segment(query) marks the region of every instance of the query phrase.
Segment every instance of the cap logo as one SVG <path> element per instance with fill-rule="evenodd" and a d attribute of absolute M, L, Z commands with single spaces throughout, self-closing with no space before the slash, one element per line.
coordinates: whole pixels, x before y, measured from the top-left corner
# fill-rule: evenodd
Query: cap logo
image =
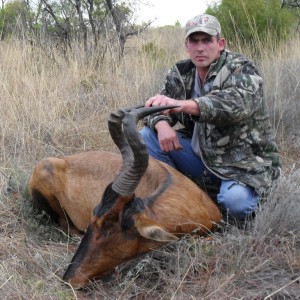
<path fill-rule="evenodd" d="M 204 17 L 199 20 L 201 25 L 202 24 L 204 23 L 204 24 L 208 22 L 209 21 L 209 17 Z"/>
<path fill-rule="evenodd" d="M 196 21 L 192 21 L 188 23 L 188 26 L 192 26 L 197 24 L 197 22 Z"/>

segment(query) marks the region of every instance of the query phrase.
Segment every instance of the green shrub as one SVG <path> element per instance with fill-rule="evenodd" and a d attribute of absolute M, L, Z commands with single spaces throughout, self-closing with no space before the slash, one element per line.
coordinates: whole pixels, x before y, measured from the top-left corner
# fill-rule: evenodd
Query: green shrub
<path fill-rule="evenodd" d="M 296 16 L 290 11 L 285 9 L 281 9 L 281 2 L 277 0 L 264 1 L 266 0 L 253 0 L 249 1 L 243 0 L 223 0 L 219 5 L 217 4 L 208 8 L 206 12 L 215 16 L 219 19 L 222 27 L 222 35 L 226 37 L 230 46 L 234 47 L 237 41 L 243 45 L 249 45 L 256 46 L 258 40 L 264 43 L 270 43 L 270 35 L 275 43 L 286 39 L 294 28 L 296 27 L 297 21 Z"/>

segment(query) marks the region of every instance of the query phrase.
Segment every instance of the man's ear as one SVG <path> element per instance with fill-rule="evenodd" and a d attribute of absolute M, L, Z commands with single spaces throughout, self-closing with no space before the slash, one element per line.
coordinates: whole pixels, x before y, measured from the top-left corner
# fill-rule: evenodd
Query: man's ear
<path fill-rule="evenodd" d="M 225 49 L 225 43 L 226 45 L 225 40 L 224 38 L 220 38 L 218 42 L 219 47 L 219 51 L 221 51 Z"/>
<path fill-rule="evenodd" d="M 143 214 L 138 214 L 133 217 L 135 226 L 140 235 L 148 239 L 149 239 L 160 242 L 169 242 L 173 241 L 178 240 L 178 237 L 173 234 L 168 232 L 161 227 L 160 225 L 153 221 Z"/>

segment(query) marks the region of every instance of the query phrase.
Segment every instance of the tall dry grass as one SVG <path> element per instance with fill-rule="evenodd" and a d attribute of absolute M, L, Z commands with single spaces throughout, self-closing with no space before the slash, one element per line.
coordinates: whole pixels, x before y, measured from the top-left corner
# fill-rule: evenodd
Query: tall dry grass
<path fill-rule="evenodd" d="M 56 156 L 94 149 L 116 150 L 108 134 L 106 122 L 109 113 L 118 108 L 143 103 L 145 99 L 159 91 L 166 71 L 175 61 L 186 56 L 181 29 L 163 28 L 134 39 L 128 43 L 124 59 L 119 63 L 112 47 L 103 61 L 99 65 L 96 57 L 85 59 L 80 49 L 75 49 L 64 55 L 55 50 L 38 48 L 16 41 L 6 41 L 0 43 L 0 131 L 0 189 L 0 295 L 1 299 L 297 299 L 300 294 L 300 198 L 299 149 L 300 47 L 299 38 L 295 37 L 285 44 L 270 48 L 258 44 L 257 49 L 237 49 L 256 59 L 265 79 L 265 94 L 280 148 L 285 172 L 285 176 L 274 186 L 268 201 L 261 206 L 254 221 L 241 228 L 227 223 L 209 238 L 201 239 L 191 236 L 119 267 L 110 278 L 97 282 L 83 291 L 75 291 L 64 284 L 60 279 L 80 239 L 67 237 L 57 227 L 53 226 L 46 215 L 38 213 L 32 208 L 27 190 L 27 183 L 36 162 L 47 156 Z"/>

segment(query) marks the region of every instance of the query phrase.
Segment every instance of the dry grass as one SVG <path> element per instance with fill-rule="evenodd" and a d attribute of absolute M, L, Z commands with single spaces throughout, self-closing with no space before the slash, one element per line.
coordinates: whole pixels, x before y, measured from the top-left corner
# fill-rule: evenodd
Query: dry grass
<path fill-rule="evenodd" d="M 240 227 L 224 223 L 217 232 L 206 238 L 188 237 L 119 267 L 114 274 L 105 280 L 96 282 L 85 290 L 75 291 L 61 281 L 61 277 L 80 239 L 67 237 L 48 220 L 47 216 L 33 210 L 26 187 L 29 177 L 36 162 L 47 156 L 73 153 L 93 149 L 116 150 L 109 137 L 106 125 L 107 115 L 114 109 L 144 102 L 147 97 L 159 91 L 162 79 L 168 66 L 185 55 L 182 39 L 177 41 L 171 37 L 175 33 L 164 29 L 130 41 L 124 61 L 117 65 L 112 52 L 98 67 L 92 57 L 87 63 L 80 55 L 80 49 L 75 53 L 68 53 L 68 61 L 58 52 L 52 52 L 48 49 L 39 49 L 17 42 L 1 42 L 0 55 L 6 59 L 0 59 L 0 115 L 1 119 L 0 132 L 0 192 L 0 299 L 298 299 L 300 294 L 300 221 L 299 126 L 299 106 L 300 90 L 299 86 L 300 52 L 299 39 L 293 39 L 290 43 L 274 49 L 261 49 L 259 64 L 265 78 L 265 91 L 273 125 L 276 131 L 286 175 L 274 186 L 268 201 L 261 206 L 254 221 Z M 251 49 L 244 49 L 249 54 Z"/>

